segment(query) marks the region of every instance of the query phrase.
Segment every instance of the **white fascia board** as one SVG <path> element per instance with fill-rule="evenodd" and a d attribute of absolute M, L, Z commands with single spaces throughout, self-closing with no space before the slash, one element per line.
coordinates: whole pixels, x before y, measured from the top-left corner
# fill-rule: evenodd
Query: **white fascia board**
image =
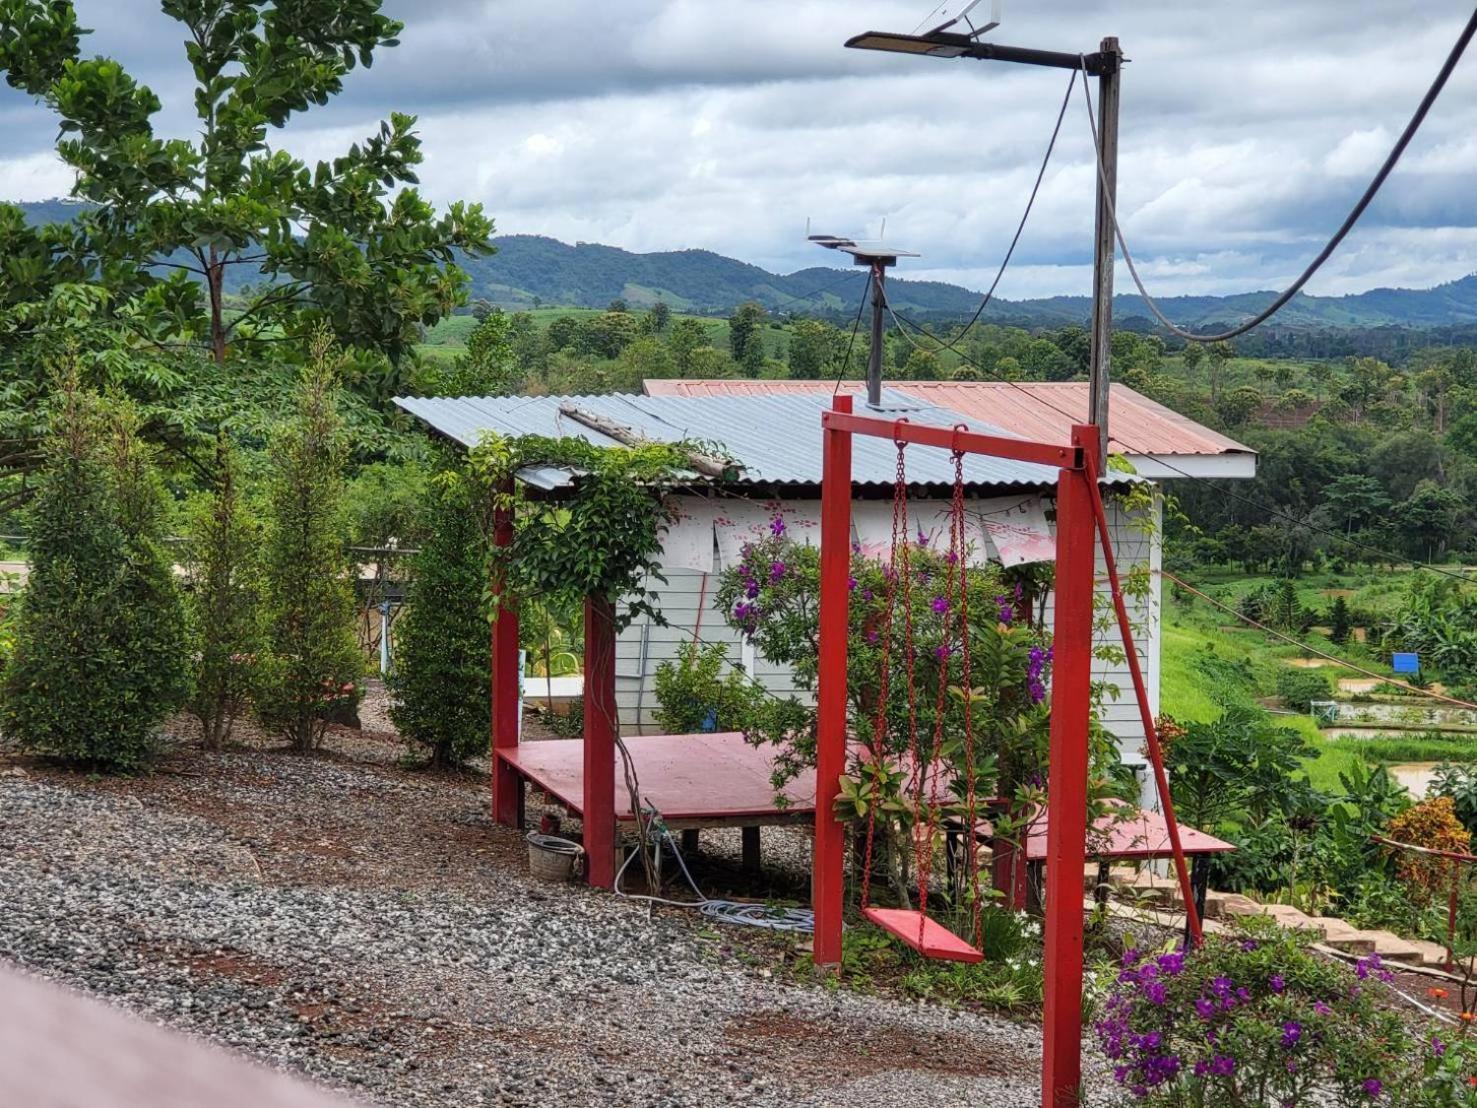
<path fill-rule="evenodd" d="M 1256 476 L 1257 456 L 1254 452 L 1211 455 L 1146 455 L 1128 454 L 1127 458 L 1139 476 L 1153 480 L 1190 478 L 1197 479 L 1251 479 Z"/>

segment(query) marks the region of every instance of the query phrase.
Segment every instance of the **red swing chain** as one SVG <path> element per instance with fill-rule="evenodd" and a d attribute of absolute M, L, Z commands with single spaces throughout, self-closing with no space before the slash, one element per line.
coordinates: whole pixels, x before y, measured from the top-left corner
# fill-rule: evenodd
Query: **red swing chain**
<path fill-rule="evenodd" d="M 955 472 L 951 509 L 950 572 L 958 586 L 958 623 L 960 635 L 960 680 L 963 705 L 965 799 L 964 842 L 969 893 L 971 898 L 971 935 L 976 948 L 982 944 L 982 912 L 978 857 L 976 842 L 978 812 L 973 724 L 972 671 L 968 598 L 967 558 L 968 548 L 965 522 L 963 453 L 955 450 L 953 457 Z"/>
<path fill-rule="evenodd" d="M 881 655 L 876 709 L 874 713 L 870 757 L 873 774 L 872 790 L 869 796 L 861 895 L 861 903 L 864 908 L 870 904 L 870 887 L 873 867 L 877 809 L 881 799 L 881 776 L 885 763 L 887 723 L 887 704 L 890 697 L 892 629 L 897 593 L 897 561 L 900 534 L 906 550 L 907 521 L 905 443 L 898 441 L 891 536 L 891 561 L 883 576 L 887 583 L 886 596 L 879 633 L 881 637 Z M 911 704 L 912 666 L 909 662 L 910 700 Z M 910 618 L 908 640 L 911 645 L 911 622 Z"/>

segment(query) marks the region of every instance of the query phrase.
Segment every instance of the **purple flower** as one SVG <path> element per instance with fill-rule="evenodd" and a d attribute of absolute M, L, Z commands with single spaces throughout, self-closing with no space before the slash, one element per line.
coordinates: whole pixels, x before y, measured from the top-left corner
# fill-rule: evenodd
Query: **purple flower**
<path fill-rule="evenodd" d="M 994 600 L 998 610 L 999 622 L 1009 624 L 1013 621 L 1015 611 L 1015 600 L 1007 595 L 997 595 Z"/>
<path fill-rule="evenodd" d="M 1371 953 L 1357 962 L 1355 972 L 1357 977 L 1362 980 L 1367 979 L 1371 972 L 1378 971 L 1382 968 L 1382 962 L 1378 953 Z"/>
<path fill-rule="evenodd" d="M 865 636 L 867 643 L 875 645 L 879 640 L 879 634 L 877 630 L 873 629 L 868 631 Z"/>
<path fill-rule="evenodd" d="M 746 581 L 744 589 L 745 596 L 751 600 L 757 598 L 760 590 L 758 582 L 752 579 Z"/>
<path fill-rule="evenodd" d="M 935 648 L 934 653 L 937 660 L 941 662 L 946 661 L 952 654 L 952 650 L 947 644 L 941 644 Z"/>
<path fill-rule="evenodd" d="M 1315 1001 L 1313 1006 L 1315 1013 L 1321 1016 L 1327 1016 L 1332 1014 L 1332 1008 L 1322 1001 Z"/>
<path fill-rule="evenodd" d="M 771 564 L 769 577 L 771 584 L 776 584 L 784 577 L 786 570 L 785 562 L 777 560 Z"/>
<path fill-rule="evenodd" d="M 1256 941 L 1252 940 L 1244 940 L 1239 944 L 1241 952 L 1252 952 L 1259 948 Z"/>
<path fill-rule="evenodd" d="M 874 592 L 870 589 L 864 589 L 862 594 L 864 601 L 870 601 L 874 599 Z"/>
<path fill-rule="evenodd" d="M 1183 971 L 1185 956 L 1183 951 L 1177 951 L 1162 955 L 1157 960 L 1158 968 L 1168 976 L 1176 976 Z"/>
<path fill-rule="evenodd" d="M 1437 1036 L 1433 1035 L 1431 1041 L 1431 1050 L 1433 1055 L 1439 1058 L 1445 1055 L 1446 1049 L 1446 1044 Z"/>
<path fill-rule="evenodd" d="M 931 603 L 932 610 L 937 614 L 942 615 L 948 612 L 950 606 L 948 599 L 942 596 L 938 596 L 933 599 Z"/>
<path fill-rule="evenodd" d="M 1279 974 L 1273 974 L 1269 979 L 1269 987 L 1274 994 L 1281 994 L 1285 988 L 1285 979 Z"/>
<path fill-rule="evenodd" d="M 1296 1021 L 1288 1021 L 1282 1024 L 1282 1046 L 1287 1049 L 1295 1047 L 1301 1038 L 1302 1030 L 1301 1024 Z"/>
<path fill-rule="evenodd" d="M 1143 986 L 1143 995 L 1150 1003 L 1156 1006 L 1162 1006 L 1167 998 L 1166 987 L 1159 981 L 1150 981 Z"/>
<path fill-rule="evenodd" d="M 946 556 L 946 560 L 950 565 L 954 565 L 958 563 L 959 559 L 958 553 L 952 549 Z"/>
<path fill-rule="evenodd" d="M 1362 1083 L 1362 1087 L 1365 1094 L 1371 1098 L 1377 1098 L 1381 1095 L 1383 1087 L 1382 1082 L 1376 1078 L 1369 1078 Z"/>
<path fill-rule="evenodd" d="M 917 545 L 921 547 L 927 547 L 929 544 L 929 537 L 924 530 L 920 527 L 917 534 Z"/>
<path fill-rule="evenodd" d="M 847 586 L 849 592 L 854 592 L 856 589 L 858 584 L 855 577 L 849 577 Z"/>
<path fill-rule="evenodd" d="M 1201 997 L 1194 1002 L 1194 1006 L 1198 1015 L 1202 1020 L 1207 1022 L 1212 1019 L 1216 1011 L 1216 1006 L 1215 1002 L 1206 997 Z"/>
<path fill-rule="evenodd" d="M 770 525 L 770 530 L 772 535 L 777 538 L 781 537 L 785 534 L 786 526 L 781 516 L 775 516 Z"/>

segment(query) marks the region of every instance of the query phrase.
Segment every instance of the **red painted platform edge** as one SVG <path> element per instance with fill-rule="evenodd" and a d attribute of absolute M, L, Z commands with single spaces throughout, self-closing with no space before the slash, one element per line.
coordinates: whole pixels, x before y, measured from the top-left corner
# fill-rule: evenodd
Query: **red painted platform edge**
<path fill-rule="evenodd" d="M 774 806 L 759 808 L 696 810 L 664 810 L 661 815 L 668 821 L 686 820 L 754 818 L 761 821 L 767 818 L 782 816 L 788 821 L 814 814 L 814 802 L 794 801 L 784 807 Z M 523 747 L 495 751 L 496 757 L 519 775 L 558 801 L 574 816 L 582 816 L 583 796 L 568 795 L 549 778 L 520 762 L 518 753 Z M 624 808 L 617 808 L 616 819 L 621 822 L 635 822 L 627 800 Z M 618 789 L 618 794 L 625 794 L 623 786 Z"/>
<path fill-rule="evenodd" d="M 913 949 L 930 958 L 967 963 L 977 963 L 983 960 L 982 952 L 932 919 L 916 910 L 867 907 L 862 910 L 863 916 L 875 925 L 888 932 Z"/>

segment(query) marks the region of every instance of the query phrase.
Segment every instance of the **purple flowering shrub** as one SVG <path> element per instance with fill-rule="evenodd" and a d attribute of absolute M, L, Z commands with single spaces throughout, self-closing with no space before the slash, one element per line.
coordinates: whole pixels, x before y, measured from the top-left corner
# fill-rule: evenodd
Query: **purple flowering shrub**
<path fill-rule="evenodd" d="M 1309 952 L 1295 933 L 1259 928 L 1254 934 L 1207 936 L 1202 950 L 1155 954 L 1129 949 L 1095 1027 L 1098 1042 L 1113 1065 L 1115 1079 L 1137 1099 L 1162 1108 L 1326 1105 L 1459 1105 L 1468 1091 L 1452 1076 L 1472 1059 L 1470 1044 L 1446 1031 L 1419 1031 L 1409 1026 L 1390 1004 L 1384 984 L 1389 975 L 1375 954 L 1361 961 L 1354 971 Z"/>

